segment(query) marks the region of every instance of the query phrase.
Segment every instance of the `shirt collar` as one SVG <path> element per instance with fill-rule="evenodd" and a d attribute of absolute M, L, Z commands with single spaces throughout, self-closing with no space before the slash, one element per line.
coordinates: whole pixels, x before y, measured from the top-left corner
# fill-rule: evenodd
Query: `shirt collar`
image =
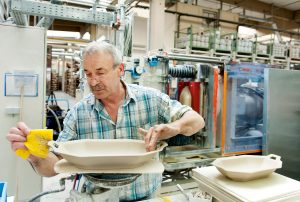
<path fill-rule="evenodd" d="M 92 110 L 97 109 L 95 110 L 102 111 L 104 107 L 102 103 L 97 99 L 96 98 L 91 92 L 88 97 L 88 101 L 90 105 Z"/>
<path fill-rule="evenodd" d="M 137 100 L 136 96 L 135 95 L 132 91 L 131 87 L 123 81 L 121 79 L 122 84 L 124 85 L 126 89 L 126 93 L 125 100 L 123 106 L 125 106 L 132 100 L 136 102 Z"/>

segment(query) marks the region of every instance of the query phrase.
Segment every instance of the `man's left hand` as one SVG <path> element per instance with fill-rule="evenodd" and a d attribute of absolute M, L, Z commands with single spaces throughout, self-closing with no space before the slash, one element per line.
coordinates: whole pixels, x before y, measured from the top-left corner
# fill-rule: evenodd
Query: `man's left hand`
<path fill-rule="evenodd" d="M 155 125 L 148 130 L 148 131 L 142 128 L 139 128 L 139 133 L 143 135 L 144 137 L 145 142 L 147 151 L 152 151 L 156 149 L 156 147 L 157 141 L 165 139 L 167 139 L 176 135 L 180 132 L 179 128 L 172 126 L 169 124 L 158 124 L 160 125 Z"/>

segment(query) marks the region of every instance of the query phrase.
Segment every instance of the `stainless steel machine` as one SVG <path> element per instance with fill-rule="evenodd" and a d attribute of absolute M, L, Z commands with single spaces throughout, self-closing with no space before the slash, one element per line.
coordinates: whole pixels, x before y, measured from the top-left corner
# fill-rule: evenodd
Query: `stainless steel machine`
<path fill-rule="evenodd" d="M 278 170 L 278 173 L 297 180 L 300 180 L 300 161 L 299 157 L 300 149 L 300 127 L 299 123 L 300 119 L 300 94 L 299 90 L 300 84 L 299 75 L 300 77 L 300 71 L 294 70 L 272 69 L 268 69 L 265 73 L 265 87 L 264 114 L 264 143 L 263 152 L 267 154 L 273 153 L 281 156 L 283 163 L 282 169 Z"/>

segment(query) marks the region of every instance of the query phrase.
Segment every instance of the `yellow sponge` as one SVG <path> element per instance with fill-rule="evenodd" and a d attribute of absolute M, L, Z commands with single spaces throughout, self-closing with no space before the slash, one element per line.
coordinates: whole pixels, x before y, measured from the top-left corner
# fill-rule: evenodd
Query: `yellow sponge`
<path fill-rule="evenodd" d="M 20 149 L 16 150 L 16 155 L 17 155 L 24 159 L 27 159 L 29 156 L 31 154 L 38 157 L 45 158 L 47 157 L 49 150 L 48 141 L 54 140 L 53 139 L 53 130 L 51 129 L 34 129 L 36 130 L 31 130 L 27 136 L 27 141 L 24 143 L 27 148 L 28 149 Z"/>
<path fill-rule="evenodd" d="M 172 200 L 168 197 L 163 197 L 163 202 L 172 202 Z"/>

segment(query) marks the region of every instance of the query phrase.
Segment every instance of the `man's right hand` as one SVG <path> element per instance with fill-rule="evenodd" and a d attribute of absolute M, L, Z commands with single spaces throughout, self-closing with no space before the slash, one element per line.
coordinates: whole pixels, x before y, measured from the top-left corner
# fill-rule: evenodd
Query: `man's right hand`
<path fill-rule="evenodd" d="M 45 159 L 35 156 L 31 154 L 30 155 L 27 159 L 31 164 L 34 168 L 36 172 L 40 174 L 42 176 L 49 177 L 53 176 L 57 174 L 54 170 L 54 166 L 57 161 L 62 158 L 57 156 L 51 152 L 49 152 L 47 157 Z M 25 145 L 23 144 L 25 143 L 27 139 L 27 135 L 29 134 L 30 130 L 27 125 L 23 122 L 19 122 L 16 127 L 12 127 L 9 131 L 6 136 L 7 140 L 11 143 L 11 147 L 13 151 L 15 151 L 19 149 L 27 149 Z"/>
<path fill-rule="evenodd" d="M 29 133 L 30 130 L 24 122 L 19 122 L 16 127 L 14 127 L 10 128 L 10 129 L 6 136 L 7 140 L 11 143 L 11 147 L 13 151 L 16 151 L 18 149 L 27 149 L 25 145 L 24 144 L 27 138 L 26 138 Z"/>

